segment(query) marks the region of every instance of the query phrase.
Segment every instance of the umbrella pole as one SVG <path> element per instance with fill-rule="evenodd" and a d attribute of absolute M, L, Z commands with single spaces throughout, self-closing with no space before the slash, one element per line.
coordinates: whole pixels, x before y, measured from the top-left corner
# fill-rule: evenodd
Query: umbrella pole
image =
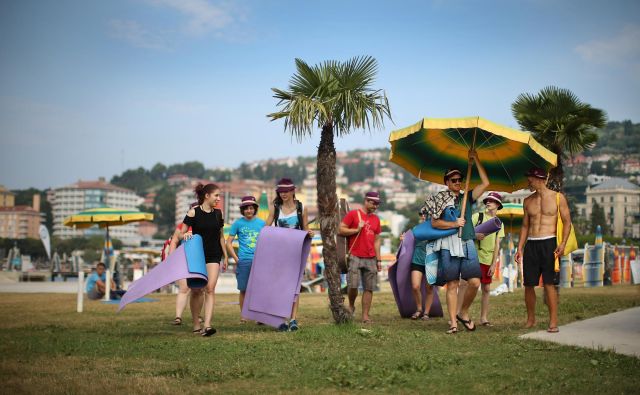
<path fill-rule="evenodd" d="M 109 302 L 110 298 L 110 288 L 111 278 L 110 280 L 111 272 L 111 264 L 109 244 L 110 239 L 109 238 L 109 227 L 107 222 L 106 229 L 106 240 L 105 244 L 106 249 L 105 254 L 106 265 L 105 286 L 105 291 L 104 300 Z"/>
<path fill-rule="evenodd" d="M 465 218 L 465 215 L 468 198 L 470 181 L 472 168 L 472 163 L 473 162 L 469 161 L 467 169 L 465 184 L 465 197 L 462 203 L 461 212 L 461 218 Z M 475 149 L 476 138 L 477 128 L 473 135 L 473 142 L 470 151 Z M 458 237 L 461 238 L 462 236 L 462 227 L 458 229 Z"/>

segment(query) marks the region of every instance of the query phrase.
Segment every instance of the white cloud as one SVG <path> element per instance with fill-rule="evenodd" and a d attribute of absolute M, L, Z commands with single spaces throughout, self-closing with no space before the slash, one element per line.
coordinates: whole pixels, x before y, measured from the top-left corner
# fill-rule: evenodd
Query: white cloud
<path fill-rule="evenodd" d="M 596 40 L 579 45 L 574 50 L 586 61 L 594 63 L 608 64 L 626 67 L 637 70 L 640 65 L 640 26 L 636 25 L 628 25 L 622 29 L 618 35 L 606 39 Z"/>
<path fill-rule="evenodd" d="M 158 6 L 171 8 L 182 14 L 187 20 L 184 28 L 186 33 L 197 36 L 202 36 L 212 32 L 218 32 L 232 24 L 235 20 L 230 7 L 221 5 L 215 5 L 205 0 L 148 0 L 149 3 Z"/>
<path fill-rule="evenodd" d="M 131 20 L 114 19 L 110 21 L 109 25 L 112 36 L 123 40 L 136 47 L 148 49 L 161 50 L 168 50 L 169 46 L 163 36 L 156 33 L 153 33 L 142 26 L 138 22 Z"/>

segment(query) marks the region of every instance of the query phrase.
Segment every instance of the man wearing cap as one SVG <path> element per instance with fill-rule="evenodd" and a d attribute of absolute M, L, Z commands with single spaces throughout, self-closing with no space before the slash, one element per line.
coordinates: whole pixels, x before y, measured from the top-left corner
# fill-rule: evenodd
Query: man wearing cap
<path fill-rule="evenodd" d="M 261 219 L 256 217 L 259 206 L 254 196 L 246 196 L 241 199 L 240 211 L 243 216 L 234 222 L 231 227 L 226 243 L 227 250 L 234 259 L 236 263 L 236 270 L 237 288 L 240 292 L 239 298 L 240 310 L 242 312 L 245 294 L 256 247 L 257 240 L 261 229 L 265 226 L 265 222 Z M 238 252 L 237 255 L 232 245 L 236 235 L 238 238 Z M 241 318 L 241 323 L 246 322 L 244 318 Z"/>
<path fill-rule="evenodd" d="M 483 326 L 491 326 L 488 316 L 490 288 L 498 257 L 500 241 L 504 236 L 504 228 L 502 225 L 499 231 L 488 235 L 476 233 L 476 245 L 481 272 L 481 291 L 482 291 L 480 324 Z M 486 222 L 496 217 L 497 211 L 502 209 L 501 195 L 496 192 L 490 192 L 483 202 L 486 205 L 484 210 L 473 215 L 472 220 L 474 227 L 484 222 Z"/>
<path fill-rule="evenodd" d="M 526 174 L 532 194 L 524 200 L 523 205 L 524 212 L 523 223 L 515 259 L 517 263 L 523 263 L 523 269 L 525 292 L 525 301 L 527 309 L 527 318 L 526 329 L 535 326 L 535 305 L 536 301 L 535 288 L 538 284 L 541 275 L 547 297 L 547 304 L 549 311 L 549 325 L 547 331 L 551 333 L 559 333 L 557 318 L 557 294 L 555 286 L 559 284 L 559 273 L 555 267 L 555 259 L 563 254 L 569 235 L 571 227 L 570 211 L 565 196 L 547 188 L 546 184 L 547 174 L 542 168 L 532 168 Z M 562 243 L 557 246 L 557 223 L 561 219 L 563 223 Z M 559 204 L 555 203 L 558 198 Z"/>
<path fill-rule="evenodd" d="M 362 322 L 366 324 L 371 323 L 369 314 L 372 302 L 373 292 L 377 283 L 377 273 L 381 271 L 380 240 L 381 227 L 379 218 L 375 213 L 380 203 L 380 197 L 378 192 L 367 192 L 364 198 L 363 208 L 350 211 L 342 220 L 339 227 L 339 236 L 348 237 L 349 255 L 348 292 L 349 306 L 352 312 L 355 312 L 355 302 L 357 297 L 360 280 L 362 278 L 363 295 L 362 300 Z"/>
<path fill-rule="evenodd" d="M 450 324 L 447 334 L 454 334 L 458 332 L 458 321 L 469 331 L 475 331 L 475 324 L 469 317 L 469 308 L 474 300 L 480 284 L 481 271 L 474 242 L 476 237 L 472 222 L 471 206 L 485 191 L 490 183 L 485 170 L 479 160 L 475 151 L 469 150 L 469 163 L 476 165 L 481 181 L 470 193 L 461 193 L 464 177 L 460 169 L 447 169 L 444 174 L 444 183 L 448 189 L 438 193 L 426 200 L 424 209 L 429 213 L 433 227 L 439 229 L 463 228 L 460 239 L 457 234 L 436 240 L 434 251 L 439 251 L 438 284 L 447 284 L 447 306 Z M 455 221 L 447 221 L 441 218 L 446 207 L 455 206 L 460 212 L 464 198 L 467 202 L 464 218 L 459 218 Z M 458 287 L 460 279 L 467 281 L 467 288 L 464 294 L 462 304 L 458 313 Z"/>

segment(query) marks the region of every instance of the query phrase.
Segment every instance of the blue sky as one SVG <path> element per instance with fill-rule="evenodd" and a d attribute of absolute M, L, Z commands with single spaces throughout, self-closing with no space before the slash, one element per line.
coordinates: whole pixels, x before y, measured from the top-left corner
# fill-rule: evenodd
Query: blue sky
<path fill-rule="evenodd" d="M 162 0 L 56 1 L 6 0 L 0 6 L 0 183 L 10 188 L 57 187 L 82 179 L 109 178 L 125 169 L 198 160 L 210 167 L 239 165 L 242 161 L 314 154 L 319 136 L 299 144 L 283 131 L 283 122 L 269 122 L 265 115 L 276 110 L 270 87 L 286 88 L 297 56 L 312 64 L 328 59 L 344 60 L 357 55 L 373 55 L 380 63 L 376 86 L 387 91 L 394 119 L 381 131 L 354 134 L 337 142 L 337 150 L 387 146 L 389 131 L 417 122 L 422 116 L 451 117 L 478 115 L 517 128 L 509 107 L 521 92 L 535 93 L 545 86 L 554 85 L 572 90 L 582 100 L 606 111 L 610 119 L 640 121 L 640 1 L 563 1 L 541 0 L 485 1 L 270 1 Z"/>

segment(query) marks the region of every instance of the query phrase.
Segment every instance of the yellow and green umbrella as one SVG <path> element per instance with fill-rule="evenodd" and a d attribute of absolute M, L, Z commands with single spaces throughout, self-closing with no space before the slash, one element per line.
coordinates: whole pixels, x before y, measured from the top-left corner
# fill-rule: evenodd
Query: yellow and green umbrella
<path fill-rule="evenodd" d="M 151 213 L 142 212 L 135 210 L 104 207 L 86 210 L 70 216 L 65 219 L 63 225 L 83 229 L 96 225 L 105 228 L 112 226 L 124 225 L 129 223 L 143 221 L 152 221 L 154 217 Z"/>
<path fill-rule="evenodd" d="M 113 262 L 111 258 L 113 251 L 109 234 L 109 227 L 123 225 L 130 223 L 142 221 L 152 221 L 154 217 L 151 213 L 142 212 L 135 210 L 115 208 L 104 207 L 86 210 L 70 216 L 64 220 L 63 225 L 83 229 L 96 225 L 106 229 L 105 245 L 104 254 L 110 271 L 113 272 Z M 111 280 L 107 278 L 107 293 L 105 295 L 105 299 L 109 299 L 109 288 L 108 281 Z"/>
<path fill-rule="evenodd" d="M 259 207 L 257 215 L 257 217 L 265 221 L 267 220 L 269 213 L 270 205 L 268 199 L 268 197 L 266 191 L 263 191 L 260 196 L 259 200 L 258 201 Z"/>
<path fill-rule="evenodd" d="M 474 148 L 488 175 L 491 183 L 491 190 L 509 192 L 525 188 L 528 180 L 524 175 L 531 167 L 538 167 L 548 170 L 557 165 L 557 156 L 535 140 L 530 133 L 509 128 L 489 121 L 480 117 L 446 119 L 426 118 L 411 126 L 392 132 L 389 138 L 391 145 L 390 160 L 404 168 L 420 179 L 442 184 L 444 170 L 452 168 L 458 168 L 463 171 L 468 167 L 468 151 Z M 479 174 L 472 174 L 465 189 L 470 189 L 481 183 Z"/>
<path fill-rule="evenodd" d="M 509 226 L 509 233 L 513 233 L 514 231 L 519 232 L 522 226 L 523 219 L 524 215 L 523 205 L 518 203 L 503 203 L 503 208 L 497 211 L 497 215 L 504 223 L 508 222 Z"/>

